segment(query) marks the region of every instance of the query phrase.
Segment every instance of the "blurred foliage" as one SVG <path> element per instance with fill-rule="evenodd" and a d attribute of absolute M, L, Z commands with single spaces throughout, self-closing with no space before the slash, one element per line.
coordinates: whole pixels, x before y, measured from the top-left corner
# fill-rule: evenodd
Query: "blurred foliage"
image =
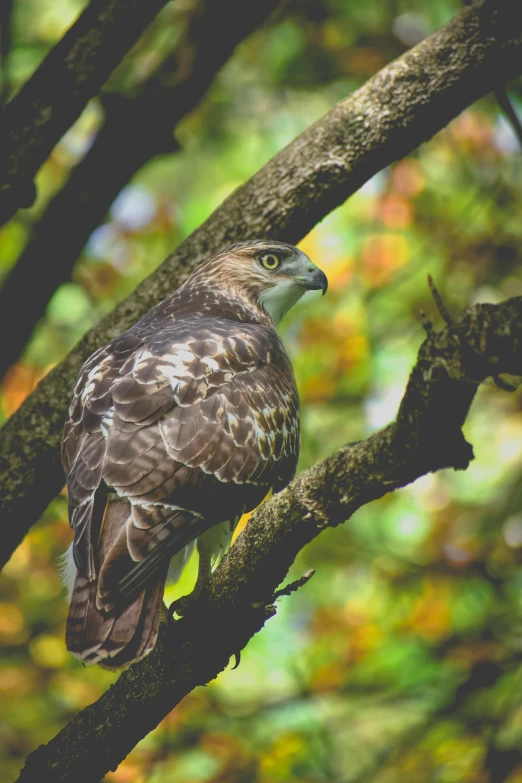
<path fill-rule="evenodd" d="M 195 691 L 105 779 L 111 783 L 210 783 L 339 781 L 353 783 L 522 781 L 522 397 L 483 385 L 465 428 L 475 448 L 476 459 L 467 472 L 428 475 L 408 488 L 360 510 L 347 525 L 326 532 L 300 555 L 292 571 L 295 577 L 314 567 L 317 575 L 299 593 L 279 602 L 278 614 L 248 646 L 238 671 L 228 670 L 207 688 Z M 331 285 L 326 299 L 311 295 L 291 313 L 282 329 L 296 368 L 303 408 L 302 468 L 348 441 L 363 438 L 392 419 L 423 336 L 418 311 L 440 322 L 428 293 L 425 274 L 432 273 L 453 313 L 474 301 L 496 301 L 522 293 L 521 154 L 516 138 L 491 97 L 473 106 L 416 153 L 379 174 L 304 239 L 300 246 L 327 272 Z M 0 390 L 1 417 L 9 417 L 45 373 L 101 315 L 112 308 L 233 190 L 292 138 L 399 53 L 451 17 L 460 7 L 456 1 L 293 0 L 264 28 L 239 47 L 200 107 L 179 128 L 180 153 L 151 162 L 120 194 L 103 225 L 93 233 L 71 279 L 56 292 L 21 361 L 11 369 Z M 12 780 L 27 754 L 105 690 L 114 676 L 98 668 L 84 668 L 66 653 L 63 640 L 66 605 L 55 566 L 70 539 L 64 496 L 58 497 L 0 575 L 0 637 L 3 648 L 0 688 L 0 782 Z M 103 112 L 95 100 L 56 148 L 39 175 L 39 201 L 0 231 L 0 276 L 8 273 L 48 201 L 93 140 Z M 84 5 L 77 0 L 18 0 L 14 7 L 11 88 L 15 92 Z M 125 90 L 150 72 L 173 44 L 193 4 L 187 0 L 169 5 L 111 79 L 112 89 Z M 195 574 L 195 562 L 168 598 L 189 590 Z M 521 112 L 516 84 L 510 95 Z"/>

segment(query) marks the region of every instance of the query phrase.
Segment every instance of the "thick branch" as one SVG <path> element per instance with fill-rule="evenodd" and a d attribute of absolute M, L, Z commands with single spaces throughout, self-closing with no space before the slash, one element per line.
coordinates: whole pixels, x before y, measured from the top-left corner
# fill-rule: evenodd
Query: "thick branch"
<path fill-rule="evenodd" d="M 107 115 L 105 123 L 84 159 L 74 169 L 65 185 L 52 201 L 38 224 L 33 228 L 30 240 L 0 291 L 0 333 L 10 333 L 10 340 L 4 343 L 0 363 L 0 379 L 20 355 L 57 286 L 69 278 L 77 258 L 89 235 L 102 221 L 116 195 L 138 169 L 157 155 L 176 151 L 172 128 L 200 102 L 215 75 L 241 40 L 262 24 L 278 4 L 280 0 L 265 0 L 252 5 L 240 0 L 201 0 L 175 50 L 131 98 L 108 94 L 104 99 Z M 12 307 L 25 299 L 28 278 L 32 286 L 31 309 Z"/>
<path fill-rule="evenodd" d="M 0 562 L 5 562 L 30 527 L 64 483 L 59 459 L 61 432 L 75 379 L 84 360 L 97 348 L 140 318 L 147 310 L 177 287 L 204 257 L 231 241 L 270 237 L 295 242 L 308 232 L 317 222 L 377 172 L 430 137 L 469 104 L 501 82 L 519 75 L 522 70 L 522 5 L 500 0 L 487 0 L 478 7 L 466 8 L 450 23 L 383 70 L 290 144 L 235 193 L 114 311 L 84 337 L 67 358 L 48 375 L 3 428 L 0 439 L 0 533 L 3 541 Z"/>
<path fill-rule="evenodd" d="M 47 56 L 16 97 L 8 104 L 3 115 L 0 142 L 0 226 L 10 219 L 19 207 L 29 207 L 34 200 L 36 193 L 33 178 L 57 142 L 78 117 L 91 97 L 95 95 L 126 53 L 168 0 L 92 0 L 87 7 L 61 40 Z"/>
<path fill-rule="evenodd" d="M 193 688 L 206 683 L 217 675 L 275 611 L 273 596 L 299 551 L 325 528 L 341 523 L 363 505 L 430 472 L 446 467 L 464 469 L 472 457 L 472 449 L 460 431 L 480 381 L 495 372 L 522 376 L 522 296 L 498 305 L 477 305 L 464 312 L 454 324 L 428 336 L 421 347 L 395 422 L 366 440 L 346 446 L 302 474 L 287 489 L 255 512 L 239 539 L 216 572 L 210 588 L 187 617 L 162 629 L 158 645 L 151 655 L 125 672 L 113 687 L 96 702 L 81 712 L 50 742 L 29 756 L 19 779 L 20 783 L 53 780 L 57 783 L 95 781 L 117 766 L 136 744 Z"/>

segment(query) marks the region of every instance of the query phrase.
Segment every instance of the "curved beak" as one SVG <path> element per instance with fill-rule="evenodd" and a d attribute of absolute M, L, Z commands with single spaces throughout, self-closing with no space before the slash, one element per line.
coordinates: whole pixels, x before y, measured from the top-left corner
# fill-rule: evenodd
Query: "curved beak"
<path fill-rule="evenodd" d="M 316 268 L 299 279 L 304 287 L 310 290 L 322 290 L 323 297 L 328 288 L 328 281 L 326 275 L 322 270 Z"/>

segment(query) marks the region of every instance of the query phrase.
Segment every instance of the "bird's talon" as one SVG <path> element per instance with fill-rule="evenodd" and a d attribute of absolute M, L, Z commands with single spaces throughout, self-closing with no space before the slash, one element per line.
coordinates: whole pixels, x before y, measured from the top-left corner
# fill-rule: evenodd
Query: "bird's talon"
<path fill-rule="evenodd" d="M 233 670 L 237 669 L 240 663 L 241 659 L 241 653 L 242 652 L 238 651 L 234 653 L 233 654 L 233 655 L 235 659 L 235 663 L 231 670 Z"/>
<path fill-rule="evenodd" d="M 187 607 L 186 602 L 181 598 L 174 601 L 170 604 L 168 611 L 170 620 L 174 622 L 176 621 L 174 616 L 176 613 L 179 617 L 183 617 Z"/>
<path fill-rule="evenodd" d="M 169 613 L 174 620 L 174 614 L 176 614 L 180 617 L 186 616 L 187 612 L 192 609 L 193 605 L 196 604 L 200 594 L 200 590 L 195 590 L 188 595 L 183 596 L 171 603 L 169 609 Z"/>

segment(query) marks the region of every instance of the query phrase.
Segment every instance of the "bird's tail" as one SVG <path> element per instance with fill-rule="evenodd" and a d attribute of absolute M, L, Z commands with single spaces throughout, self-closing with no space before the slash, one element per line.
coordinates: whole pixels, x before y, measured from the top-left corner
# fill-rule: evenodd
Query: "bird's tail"
<path fill-rule="evenodd" d="M 69 651 L 84 663 L 101 663 L 112 668 L 120 667 L 140 659 L 153 649 L 158 635 L 160 613 L 168 563 L 158 575 L 130 602 L 122 606 L 116 606 L 109 612 L 96 608 L 97 580 L 91 581 L 82 573 L 77 573 L 72 594 L 66 628 L 66 644 Z M 119 500 L 108 502 L 103 522 L 99 545 L 101 563 L 129 516 L 129 501 Z"/>

